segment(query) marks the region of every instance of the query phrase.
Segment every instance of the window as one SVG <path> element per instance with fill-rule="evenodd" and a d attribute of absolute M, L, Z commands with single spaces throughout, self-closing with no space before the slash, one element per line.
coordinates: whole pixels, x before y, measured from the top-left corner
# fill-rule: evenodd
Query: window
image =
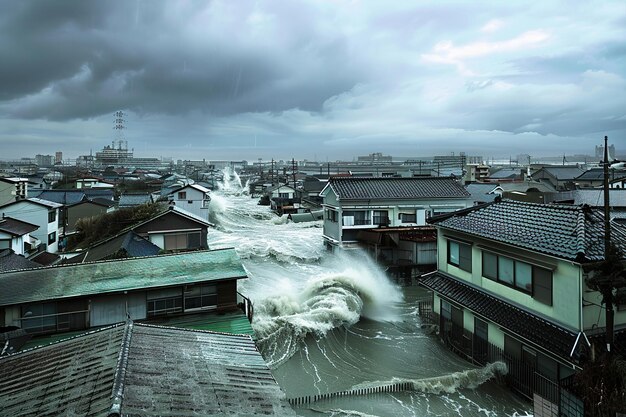
<path fill-rule="evenodd" d="M 193 200 L 188 200 L 187 203 L 189 204 L 193 204 Z"/>
<path fill-rule="evenodd" d="M 440 312 L 441 316 L 449 320 L 451 319 L 451 304 L 446 301 L 442 299 L 440 301 Z"/>
<path fill-rule="evenodd" d="M 53 331 L 56 331 L 57 323 L 57 312 L 56 303 L 52 302 L 52 303 L 29 304 L 21 307 L 21 314 L 22 318 L 21 323 L 21 327 L 26 331 L 30 333 L 41 333 Z"/>
<path fill-rule="evenodd" d="M 217 306 L 217 290 L 215 285 L 201 284 L 203 285 L 186 285 L 184 293 L 184 305 L 185 311 L 210 308 Z"/>
<path fill-rule="evenodd" d="M 329 209 L 327 209 L 326 213 L 326 217 L 329 221 L 333 222 L 337 222 L 338 220 L 338 215 L 337 211 Z"/>
<path fill-rule="evenodd" d="M 343 223 L 345 226 L 360 225 L 366 225 L 370 224 L 368 212 L 364 211 L 345 211 L 342 213 L 343 219 Z"/>
<path fill-rule="evenodd" d="M 289 193 L 279 193 L 279 198 L 289 199 Z"/>
<path fill-rule="evenodd" d="M 379 210 L 375 210 L 373 213 L 373 223 L 374 225 L 385 226 L 389 225 L 388 211 L 384 210 L 385 211 Z"/>
<path fill-rule="evenodd" d="M 0 250 L 5 249 L 7 249 L 11 247 L 11 240 L 0 240 Z"/>
<path fill-rule="evenodd" d="M 450 240 L 448 240 L 448 263 L 459 268 L 464 270 L 468 272 L 472 272 L 471 245 Z"/>
<path fill-rule="evenodd" d="M 399 213 L 398 215 L 398 219 L 403 223 L 416 223 L 417 221 L 416 215 L 415 213 L 411 214 L 405 213 Z"/>
<path fill-rule="evenodd" d="M 552 305 L 552 273 L 550 270 L 536 266 L 517 260 L 485 251 L 482 251 L 482 276 L 514 288 L 531 295 L 538 301 L 548 305 Z"/>
<path fill-rule="evenodd" d="M 488 341 L 488 323 L 475 317 L 474 324 L 474 334 L 479 338 L 485 341 Z"/>
<path fill-rule="evenodd" d="M 48 212 L 48 223 L 52 223 L 53 222 L 56 220 L 56 210 L 52 210 Z"/>
<path fill-rule="evenodd" d="M 548 305 L 552 305 L 552 275 L 551 271 L 538 267 L 534 266 L 532 267 L 533 273 L 533 279 L 532 283 L 533 291 L 533 298 L 540 302 Z"/>
<path fill-rule="evenodd" d="M 55 243 L 56 241 L 56 232 L 53 232 L 48 234 L 48 243 L 49 245 Z"/>
<path fill-rule="evenodd" d="M 201 247 L 201 231 L 193 231 L 195 232 L 174 233 L 166 234 L 164 237 L 164 249 L 167 250 L 196 249 Z"/>
<path fill-rule="evenodd" d="M 186 197 L 186 192 L 178 192 L 177 195 L 177 199 L 180 200 L 184 200 L 188 197 Z"/>
<path fill-rule="evenodd" d="M 155 316 L 173 314 L 182 312 L 182 289 L 180 288 L 173 288 L 153 290 L 147 293 L 147 316 L 151 317 Z"/>

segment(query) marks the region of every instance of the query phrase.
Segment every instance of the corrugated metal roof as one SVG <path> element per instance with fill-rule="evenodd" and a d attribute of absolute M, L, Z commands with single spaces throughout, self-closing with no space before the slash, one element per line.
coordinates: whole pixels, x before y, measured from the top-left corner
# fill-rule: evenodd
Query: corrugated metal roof
<path fill-rule="evenodd" d="M 599 210 L 584 206 L 545 204 L 539 204 L 507 200 L 503 200 L 431 219 L 432 223 L 444 228 L 455 230 L 547 254 L 570 260 L 583 261 L 594 261 L 604 259 L 604 229 L 603 214 Z M 612 223 L 612 242 L 626 250 L 626 228 Z"/>
<path fill-rule="evenodd" d="M 8 272 L 0 274 L 0 305 L 9 305 L 87 295 L 177 285 L 188 283 L 225 279 L 246 278 L 246 273 L 240 260 L 234 249 L 222 249 L 220 250 L 187 252 L 178 254 L 95 262 L 91 263 L 62 265 L 23 271 Z"/>
<path fill-rule="evenodd" d="M 340 200 L 394 199 L 417 199 L 440 198 L 466 198 L 470 195 L 459 182 L 451 178 L 442 177 L 410 178 L 350 177 L 332 177 L 328 183 Z"/>
<path fill-rule="evenodd" d="M 8 376 L 0 380 L 0 402 L 4 403 L 3 412 L 10 416 L 32 415 L 84 415 L 107 416 L 110 410 L 117 408 L 120 416 L 148 416 L 167 415 L 186 416 L 211 415 L 228 416 L 261 415 L 296 416 L 249 336 L 178 329 L 133 323 L 106 328 L 51 345 L 16 354 L 0 359 L 0 374 Z"/>
<path fill-rule="evenodd" d="M 124 194 L 120 196 L 118 207 L 132 207 L 152 202 L 150 194 Z"/>

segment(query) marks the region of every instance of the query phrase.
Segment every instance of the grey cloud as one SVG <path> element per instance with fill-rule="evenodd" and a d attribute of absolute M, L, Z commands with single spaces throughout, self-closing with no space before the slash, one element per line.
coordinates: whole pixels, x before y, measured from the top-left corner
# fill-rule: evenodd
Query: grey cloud
<path fill-rule="evenodd" d="M 223 37 L 190 40 L 185 37 L 184 26 L 178 26 L 158 11 L 163 3 L 119 3 L 85 2 L 75 10 L 70 7 L 41 7 L 39 3 L 20 4 L 0 27 L 5 39 L 20 39 L 19 43 L 2 43 L 0 47 L 3 56 L 13 56 L 11 63 L 0 68 L 0 98 L 6 102 L 12 100 L 9 112 L 14 117 L 59 120 L 94 117 L 121 108 L 139 112 L 176 114 L 199 110 L 218 115 L 260 111 L 279 111 L 295 107 L 310 110 L 319 110 L 326 99 L 351 88 L 357 82 L 365 78 L 365 68 L 349 56 L 346 40 L 339 35 L 318 34 L 315 29 L 304 24 L 282 36 L 295 35 L 283 49 L 262 49 L 226 32 Z M 275 12 L 285 15 L 285 8 L 278 7 Z M 286 15 L 281 19 L 294 26 Z M 193 18 L 193 11 L 187 11 Z"/>

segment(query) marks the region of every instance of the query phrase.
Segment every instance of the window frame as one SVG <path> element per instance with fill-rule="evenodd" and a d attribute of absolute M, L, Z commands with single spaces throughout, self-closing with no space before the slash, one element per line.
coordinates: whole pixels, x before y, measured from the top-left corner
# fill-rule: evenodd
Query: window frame
<path fill-rule="evenodd" d="M 481 250 L 481 276 L 485 278 L 521 292 L 530 296 L 535 300 L 543 304 L 552 306 L 553 288 L 553 280 L 554 278 L 552 270 L 518 259 L 487 250 Z M 505 259 L 512 262 L 513 279 L 512 283 L 508 281 L 501 279 L 500 275 L 501 267 L 500 269 L 501 259 Z M 530 286 L 521 285 L 518 279 L 518 274 L 520 270 L 517 265 L 524 265 L 530 267 Z M 495 268 L 496 276 L 491 276 L 487 271 L 485 257 L 495 257 L 496 263 Z M 548 275 L 550 285 L 539 285 L 535 283 L 539 274 L 545 274 L 546 282 L 548 282 Z M 536 286 L 549 291 L 549 301 L 547 296 L 539 296 Z"/>
<path fill-rule="evenodd" d="M 48 223 L 52 223 L 56 221 L 57 217 L 57 210 L 55 209 L 48 211 Z"/>
<path fill-rule="evenodd" d="M 452 239 L 447 239 L 447 263 L 458 268 L 467 272 L 472 272 L 472 246 L 471 244 Z M 454 262 L 452 258 L 452 245 L 458 245 L 458 262 Z"/>
<path fill-rule="evenodd" d="M 48 234 L 48 245 L 54 244 L 57 240 L 56 232 L 54 231 Z"/>

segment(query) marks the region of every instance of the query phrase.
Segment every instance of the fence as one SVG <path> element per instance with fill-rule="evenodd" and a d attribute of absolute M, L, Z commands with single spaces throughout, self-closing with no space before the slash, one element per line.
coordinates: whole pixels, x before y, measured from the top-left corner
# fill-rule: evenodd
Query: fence
<path fill-rule="evenodd" d="M 418 301 L 418 312 L 425 322 L 438 325 L 440 338 L 447 347 L 458 355 L 475 364 L 484 365 L 491 362 L 500 361 L 506 363 L 508 368 L 508 373 L 505 379 L 507 384 L 515 391 L 537 404 L 538 397 L 541 404 L 550 403 L 559 410 L 560 414 L 575 417 L 584 415 L 582 402 L 567 390 L 560 381 L 556 381 L 542 374 L 531 364 L 507 354 L 500 348 L 490 343 L 486 340 L 456 324 L 450 319 L 444 317 L 433 311 L 432 299 Z M 540 415 L 536 412 L 536 416 Z"/>

